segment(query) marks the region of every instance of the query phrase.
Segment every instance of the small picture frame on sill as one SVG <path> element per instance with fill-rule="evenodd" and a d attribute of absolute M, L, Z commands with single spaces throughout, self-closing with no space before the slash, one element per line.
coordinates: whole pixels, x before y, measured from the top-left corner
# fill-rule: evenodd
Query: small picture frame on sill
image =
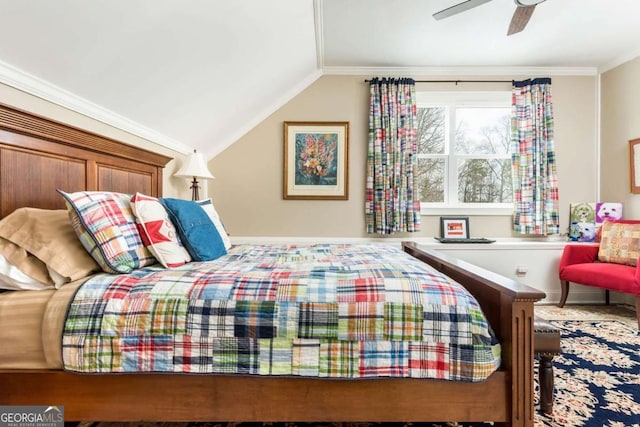
<path fill-rule="evenodd" d="M 469 232 L 469 217 L 440 217 L 440 237 L 450 239 L 467 239 L 470 237 Z"/>

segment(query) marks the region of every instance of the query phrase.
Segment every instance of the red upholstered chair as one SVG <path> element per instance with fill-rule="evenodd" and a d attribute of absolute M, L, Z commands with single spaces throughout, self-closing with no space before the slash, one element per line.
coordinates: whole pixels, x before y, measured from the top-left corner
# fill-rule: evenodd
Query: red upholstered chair
<path fill-rule="evenodd" d="M 640 265 L 634 266 L 598 261 L 599 244 L 576 243 L 565 246 L 559 267 L 559 273 L 562 289 L 561 300 L 558 307 L 564 307 L 568 295 L 570 282 L 629 294 L 636 296 L 636 310 L 638 321 L 638 325 L 640 329 Z M 608 291 L 607 293 L 607 304 L 608 302 Z"/>

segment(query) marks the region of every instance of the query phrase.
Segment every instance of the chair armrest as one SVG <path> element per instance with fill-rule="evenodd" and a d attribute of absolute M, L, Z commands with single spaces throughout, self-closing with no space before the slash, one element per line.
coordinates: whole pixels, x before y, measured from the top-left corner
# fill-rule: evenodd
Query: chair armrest
<path fill-rule="evenodd" d="M 580 244 L 567 244 L 563 251 L 559 266 L 560 270 L 564 267 L 569 265 L 587 263 L 592 263 L 597 260 L 597 257 L 599 249 L 599 244 L 589 244 L 584 243 Z"/>

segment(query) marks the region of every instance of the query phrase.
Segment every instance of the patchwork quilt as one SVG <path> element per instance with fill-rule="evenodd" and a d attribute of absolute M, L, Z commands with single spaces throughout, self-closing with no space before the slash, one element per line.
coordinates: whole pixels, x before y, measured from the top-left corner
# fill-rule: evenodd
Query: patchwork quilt
<path fill-rule="evenodd" d="M 384 245 L 299 245 L 233 246 L 225 256 L 214 261 L 193 263 L 170 269 L 152 265 L 122 275 L 100 274 L 92 277 L 80 287 L 68 310 L 63 336 L 63 359 L 66 370 L 92 373 L 165 372 L 295 376 L 337 378 L 406 377 L 481 382 L 500 366 L 500 348 L 477 302 L 462 286 L 397 248 Z"/>

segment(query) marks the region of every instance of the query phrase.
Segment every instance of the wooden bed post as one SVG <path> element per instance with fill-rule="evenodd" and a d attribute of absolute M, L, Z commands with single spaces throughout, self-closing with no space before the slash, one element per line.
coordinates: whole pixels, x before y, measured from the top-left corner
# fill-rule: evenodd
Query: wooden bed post
<path fill-rule="evenodd" d="M 533 336 L 534 315 L 533 304 L 534 300 L 525 299 L 512 301 L 511 312 L 507 321 L 511 323 L 511 339 L 506 341 L 502 344 L 503 362 L 506 368 L 511 371 L 513 391 L 511 398 L 512 426 L 532 426 L 534 421 L 534 379 Z"/>

